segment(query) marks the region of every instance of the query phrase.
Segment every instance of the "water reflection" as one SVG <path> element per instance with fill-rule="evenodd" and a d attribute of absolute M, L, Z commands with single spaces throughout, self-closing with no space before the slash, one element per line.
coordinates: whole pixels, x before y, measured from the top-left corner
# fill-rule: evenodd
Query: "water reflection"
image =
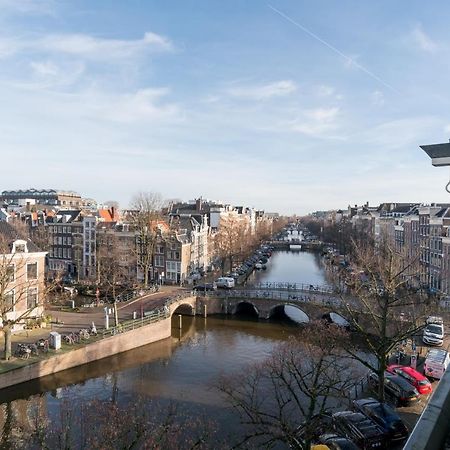
<path fill-rule="evenodd" d="M 268 270 L 262 271 L 255 271 L 248 279 L 249 284 L 264 282 L 280 282 L 299 283 L 317 285 L 324 285 L 328 284 L 322 259 L 318 253 L 299 251 L 275 251 L 266 265 Z"/>

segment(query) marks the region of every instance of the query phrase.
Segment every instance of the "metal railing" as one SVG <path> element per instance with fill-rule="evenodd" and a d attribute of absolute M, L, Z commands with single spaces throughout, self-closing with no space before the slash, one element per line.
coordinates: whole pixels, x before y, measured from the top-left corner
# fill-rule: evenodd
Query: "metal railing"
<path fill-rule="evenodd" d="M 138 289 L 120 294 L 116 296 L 116 302 L 125 302 L 143 297 L 152 293 L 155 293 L 159 291 L 159 286 L 153 286 L 149 288 Z M 96 299 L 90 303 L 81 305 L 83 307 L 93 307 L 98 306 Z M 100 299 L 99 304 L 104 305 L 106 300 Z"/>
<path fill-rule="evenodd" d="M 100 333 L 100 337 L 102 338 L 133 330 L 149 324 L 158 322 L 158 321 L 166 319 L 170 317 L 170 306 L 175 303 L 185 298 L 195 295 L 188 291 L 187 291 L 166 299 L 162 307 L 143 312 L 143 316 L 140 318 L 129 320 L 121 323 L 117 326 L 110 327 L 108 330 L 104 330 Z"/>
<path fill-rule="evenodd" d="M 168 309 L 163 308 L 161 309 L 156 309 L 144 314 L 141 318 L 128 321 L 121 323 L 117 326 L 111 327 L 106 330 L 104 330 L 100 333 L 103 338 L 136 329 L 152 323 L 155 323 L 161 320 L 166 319 L 171 315 Z"/>
<path fill-rule="evenodd" d="M 277 300 L 292 303 L 300 303 L 305 304 L 309 303 L 332 307 L 337 307 L 342 306 L 342 299 L 338 297 L 333 297 L 329 295 L 321 296 L 319 292 L 311 292 L 300 294 L 291 293 L 288 291 L 277 290 L 267 291 L 246 289 L 244 290 L 234 289 L 232 290 L 198 291 L 194 292 L 193 295 L 205 297 L 240 298 L 255 300 Z"/>
<path fill-rule="evenodd" d="M 274 290 L 295 291 L 312 293 L 325 294 L 332 294 L 336 292 L 332 287 L 324 285 L 316 285 L 304 283 L 275 282 L 261 282 L 259 283 L 251 284 L 247 285 L 247 289 L 258 290 Z"/>

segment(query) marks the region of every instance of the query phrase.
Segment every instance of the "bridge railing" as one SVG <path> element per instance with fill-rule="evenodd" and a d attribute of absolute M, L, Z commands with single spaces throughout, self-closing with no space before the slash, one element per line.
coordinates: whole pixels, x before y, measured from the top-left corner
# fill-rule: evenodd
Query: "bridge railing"
<path fill-rule="evenodd" d="M 248 284 L 246 288 L 254 290 L 274 290 L 295 291 L 299 291 L 304 292 L 326 294 L 331 294 L 335 293 L 334 288 L 329 286 L 323 285 L 317 285 L 302 283 L 276 282 L 259 282 L 261 283 Z"/>
<path fill-rule="evenodd" d="M 277 290 L 266 291 L 246 289 L 244 290 L 234 289 L 232 290 L 226 290 L 206 291 L 196 292 L 194 295 L 208 297 L 213 297 L 247 299 L 256 301 L 261 300 L 274 300 L 292 303 L 311 303 L 324 306 L 337 307 L 342 306 L 342 300 L 338 297 L 318 295 L 314 295 L 313 293 L 291 293 L 287 291 Z"/>
<path fill-rule="evenodd" d="M 152 309 L 152 310 L 144 312 L 141 318 L 134 319 L 123 322 L 116 326 L 111 327 L 107 330 L 103 330 L 101 333 L 101 337 L 106 337 L 118 334 L 124 332 L 136 329 L 149 324 L 154 323 L 167 318 L 170 317 L 170 306 L 175 303 L 185 298 L 190 297 L 193 295 L 190 291 L 185 291 L 187 292 L 180 293 L 172 297 L 167 298 L 162 307 Z"/>

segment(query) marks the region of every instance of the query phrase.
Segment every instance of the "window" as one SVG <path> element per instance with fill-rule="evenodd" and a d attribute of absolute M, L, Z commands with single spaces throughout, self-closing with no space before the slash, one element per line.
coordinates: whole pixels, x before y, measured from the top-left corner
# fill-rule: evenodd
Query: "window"
<path fill-rule="evenodd" d="M 164 267 L 164 257 L 161 255 L 155 255 L 155 266 L 160 267 Z"/>
<path fill-rule="evenodd" d="M 28 263 L 27 266 L 27 280 L 34 280 L 38 278 L 38 271 L 37 262 L 35 263 Z"/>
<path fill-rule="evenodd" d="M 8 264 L 7 271 L 7 282 L 13 282 L 15 279 L 15 265 L 13 264 L 9 265 Z"/>
<path fill-rule="evenodd" d="M 14 289 L 10 291 L 5 293 L 4 297 L 6 310 L 7 312 L 14 311 L 15 297 Z"/>
<path fill-rule="evenodd" d="M 38 293 L 37 288 L 33 287 L 35 288 L 29 288 L 27 292 L 27 309 L 32 309 L 36 307 L 38 303 Z"/>
<path fill-rule="evenodd" d="M 20 253 L 24 253 L 25 251 L 25 245 L 23 244 L 15 244 L 15 252 Z"/>

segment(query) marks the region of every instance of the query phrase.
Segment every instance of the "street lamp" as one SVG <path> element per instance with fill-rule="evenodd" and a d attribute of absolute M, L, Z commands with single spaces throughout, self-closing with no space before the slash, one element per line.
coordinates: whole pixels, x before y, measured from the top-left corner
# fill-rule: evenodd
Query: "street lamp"
<path fill-rule="evenodd" d="M 419 147 L 424 150 L 432 160 L 432 165 L 436 167 L 450 166 L 450 142 L 446 143 L 427 145 L 425 145 Z M 450 194 L 450 180 L 445 187 L 446 191 Z"/>

